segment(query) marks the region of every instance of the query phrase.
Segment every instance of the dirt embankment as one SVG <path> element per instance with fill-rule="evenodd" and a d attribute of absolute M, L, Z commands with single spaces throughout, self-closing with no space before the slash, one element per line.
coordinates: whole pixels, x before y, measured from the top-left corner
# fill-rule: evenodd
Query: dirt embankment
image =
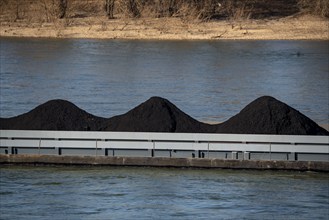
<path fill-rule="evenodd" d="M 0 36 L 17 37 L 44 37 L 67 38 L 146 39 L 259 39 L 316 39 L 329 40 L 328 24 L 329 8 L 327 1 L 320 0 L 278 0 L 274 1 L 260 0 L 240 0 L 236 1 L 226 0 L 219 1 L 213 0 L 198 1 L 186 0 L 156 1 L 150 0 L 146 1 L 136 0 L 131 1 L 111 0 L 106 2 L 113 2 L 113 7 L 104 7 L 106 1 L 96 0 L 65 0 L 59 1 L 47 0 L 39 1 L 35 0 L 25 1 L 4 0 L 0 2 L 1 9 L 0 18 L 1 25 Z M 67 2 L 63 5 L 58 5 L 58 2 Z"/>
<path fill-rule="evenodd" d="M 80 130 L 113 131 L 148 132 L 169 132 L 192 133 L 228 133 L 251 134 L 274 134 L 297 135 L 329 135 L 329 132 L 319 126 L 313 121 L 298 111 L 274 98 L 268 96 L 264 96 L 257 99 L 245 107 L 241 112 L 225 122 L 212 125 L 200 122 L 194 119 L 183 112 L 173 104 L 167 100 L 159 97 L 153 97 L 124 114 L 106 119 L 92 115 L 80 109 L 73 104 L 63 100 L 53 100 L 39 106 L 29 112 L 22 115 L 11 118 L 0 118 L 0 129 L 49 130 Z"/>

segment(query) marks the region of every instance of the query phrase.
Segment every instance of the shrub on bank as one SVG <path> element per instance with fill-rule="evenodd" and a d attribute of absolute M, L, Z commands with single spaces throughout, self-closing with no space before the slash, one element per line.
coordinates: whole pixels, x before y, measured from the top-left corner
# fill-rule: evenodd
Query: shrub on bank
<path fill-rule="evenodd" d="M 153 18 L 166 17 L 178 17 L 188 21 L 192 20 L 227 19 L 235 20 L 249 18 L 257 18 L 255 19 L 283 17 L 293 15 L 300 12 L 317 15 L 329 18 L 329 1 L 325 0 L 27 0 L 0 0 L 1 21 L 15 21 L 23 19 L 33 22 L 52 22 L 57 19 L 66 18 L 73 18 L 99 16 L 103 16 L 107 15 L 109 19 L 118 18 L 128 18 L 149 17 Z"/>
<path fill-rule="evenodd" d="M 298 3 L 298 5 L 301 11 L 307 13 L 309 13 L 315 15 L 319 15 L 322 17 L 329 17 L 329 1 L 327 0 L 299 0 Z"/>

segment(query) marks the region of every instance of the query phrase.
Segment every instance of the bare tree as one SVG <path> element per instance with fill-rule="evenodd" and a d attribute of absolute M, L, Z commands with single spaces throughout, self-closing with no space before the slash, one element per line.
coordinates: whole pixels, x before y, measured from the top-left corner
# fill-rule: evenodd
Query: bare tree
<path fill-rule="evenodd" d="M 66 14 L 67 4 L 67 0 L 59 0 L 59 17 L 60 19 L 64 18 Z"/>
<path fill-rule="evenodd" d="M 16 0 L 16 14 L 15 21 L 20 19 L 20 17 L 19 10 L 20 12 L 19 7 L 21 3 L 18 1 L 20 0 Z"/>
<path fill-rule="evenodd" d="M 173 0 L 168 0 L 162 1 L 164 0 L 156 0 L 155 3 L 156 10 L 157 16 L 158 17 L 168 16 L 169 17 L 173 15 L 175 11 L 175 1 Z"/>
<path fill-rule="evenodd" d="M 139 17 L 140 15 L 140 11 L 138 9 L 137 4 L 135 0 L 128 0 L 128 6 L 127 4 L 128 10 L 128 11 L 132 17 Z"/>
<path fill-rule="evenodd" d="M 113 19 L 114 17 L 114 4 L 115 0 L 104 0 L 106 1 L 105 4 L 106 12 L 109 19 Z"/>

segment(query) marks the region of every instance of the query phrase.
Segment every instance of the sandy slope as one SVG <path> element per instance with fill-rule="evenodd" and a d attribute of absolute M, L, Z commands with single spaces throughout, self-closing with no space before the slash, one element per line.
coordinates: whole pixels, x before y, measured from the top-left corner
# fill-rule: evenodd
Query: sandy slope
<path fill-rule="evenodd" d="M 13 22 L 1 22 L 0 36 L 35 37 L 81 38 L 128 39 L 174 39 L 178 40 L 185 39 L 260 39 L 269 40 L 273 39 L 300 40 L 304 39 L 325 40 L 329 40 L 328 20 L 316 17 L 308 16 L 298 16 L 278 19 L 264 20 L 223 21 L 197 22 L 185 22 L 178 18 L 162 18 L 156 19 L 152 18 L 128 19 L 117 19 L 109 20 L 104 17 L 93 17 L 65 19 L 57 21 L 53 23 L 30 23 L 24 20 Z"/>

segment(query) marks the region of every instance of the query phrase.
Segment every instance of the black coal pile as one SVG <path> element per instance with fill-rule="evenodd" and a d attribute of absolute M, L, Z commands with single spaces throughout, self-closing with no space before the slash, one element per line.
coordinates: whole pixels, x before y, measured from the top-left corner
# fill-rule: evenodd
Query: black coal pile
<path fill-rule="evenodd" d="M 63 130 L 82 131 L 86 130 L 97 131 L 119 131 L 142 132 L 170 132 L 193 133 L 227 133 L 250 134 L 274 134 L 297 135 L 329 135 L 329 132 L 319 126 L 313 121 L 298 111 L 272 97 L 265 96 L 257 99 L 248 105 L 238 114 L 223 123 L 215 125 L 206 124 L 198 121 L 183 112 L 173 104 L 167 100 L 159 97 L 153 97 L 133 109 L 122 115 L 112 117 L 107 119 L 95 116 L 88 113 L 68 101 L 60 100 L 53 100 L 39 106 L 25 114 L 10 118 L 0 118 L 0 129 L 35 130 Z"/>
<path fill-rule="evenodd" d="M 198 121 L 189 116 L 183 112 L 173 104 L 167 100 L 159 97 L 153 97 L 131 110 L 125 114 L 113 117 L 107 120 L 104 127 L 100 130 L 109 131 L 120 131 L 143 132 L 176 132 L 187 133 L 200 132 L 198 133 L 206 132 L 210 132 L 210 128 L 214 130 L 212 126 Z"/>
<path fill-rule="evenodd" d="M 217 125 L 216 133 L 228 133 L 251 134 L 274 134 L 297 135 L 329 135 L 329 132 L 319 126 L 313 121 L 298 111 L 282 102 L 275 99 L 275 98 L 268 96 L 264 96 L 255 100 L 249 104 L 239 113 L 223 123 Z"/>
<path fill-rule="evenodd" d="M 90 114 L 83 110 L 79 108 L 75 105 L 67 101 L 63 100 L 52 100 L 47 102 L 24 114 L 15 117 L 9 118 L 0 118 L 0 129 L 27 130 L 67 130 L 74 131 L 93 130 L 97 130 L 100 126 L 104 119 Z"/>

